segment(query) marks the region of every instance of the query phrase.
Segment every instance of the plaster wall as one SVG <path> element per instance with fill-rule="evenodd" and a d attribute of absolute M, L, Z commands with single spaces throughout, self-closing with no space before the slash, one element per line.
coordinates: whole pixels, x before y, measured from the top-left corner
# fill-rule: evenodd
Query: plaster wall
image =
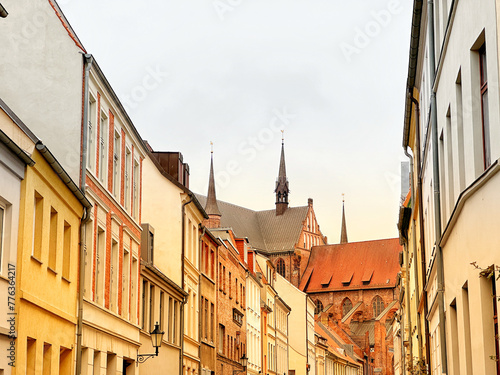
<path fill-rule="evenodd" d="M 0 23 L 0 62 L 0 80 L 2 84 L 0 88 L 0 96 L 9 106 L 49 148 L 74 181 L 78 181 L 80 176 L 80 140 L 82 121 L 83 63 L 82 51 L 71 38 L 49 2 L 45 0 L 7 0 L 2 2 L 10 15 Z"/>

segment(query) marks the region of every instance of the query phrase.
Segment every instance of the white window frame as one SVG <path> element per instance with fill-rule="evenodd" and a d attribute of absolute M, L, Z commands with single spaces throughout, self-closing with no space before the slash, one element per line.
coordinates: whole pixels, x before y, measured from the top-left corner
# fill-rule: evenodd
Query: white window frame
<path fill-rule="evenodd" d="M 108 159 L 109 145 L 109 115 L 105 112 L 107 111 L 101 107 L 99 122 L 100 130 L 99 134 L 100 136 L 99 142 L 100 144 L 99 153 L 99 179 L 105 186 L 107 182 Z"/>
<path fill-rule="evenodd" d="M 96 148 L 97 118 L 97 104 L 96 95 L 94 95 L 89 91 L 88 111 L 88 115 L 87 124 L 84 125 L 87 126 L 87 168 L 93 172 L 95 172 L 97 146 Z M 93 107 L 94 111 L 91 111 Z"/>
<path fill-rule="evenodd" d="M 115 197 L 115 198 L 119 199 L 120 193 L 121 183 L 120 185 L 121 179 L 120 180 L 121 172 L 121 148 L 122 140 L 121 136 L 120 129 L 115 129 L 114 134 L 113 157 L 113 184 L 112 189 L 113 189 L 112 193 Z M 117 150 L 117 143 L 118 145 L 118 153 Z"/>

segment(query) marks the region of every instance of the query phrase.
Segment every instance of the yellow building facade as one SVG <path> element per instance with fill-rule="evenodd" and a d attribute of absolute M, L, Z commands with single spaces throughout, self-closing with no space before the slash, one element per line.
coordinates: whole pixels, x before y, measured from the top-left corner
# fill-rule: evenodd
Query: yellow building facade
<path fill-rule="evenodd" d="M 21 188 L 20 214 L 18 244 L 16 310 L 17 327 L 16 360 L 15 374 L 73 374 L 75 357 L 75 337 L 77 321 L 77 305 L 79 253 L 79 228 L 85 205 L 91 206 L 81 194 L 79 199 L 72 192 L 69 185 L 75 186 L 43 144 L 38 143 L 31 157 L 35 162 L 34 167 L 28 167 Z M 66 180 L 66 184 L 60 177 L 57 172 Z"/>

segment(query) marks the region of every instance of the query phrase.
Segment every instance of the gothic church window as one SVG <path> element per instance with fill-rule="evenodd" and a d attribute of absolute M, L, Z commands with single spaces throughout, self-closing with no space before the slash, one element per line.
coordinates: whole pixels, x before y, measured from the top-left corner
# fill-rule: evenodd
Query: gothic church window
<path fill-rule="evenodd" d="M 348 298 L 346 298 L 343 303 L 342 308 L 342 317 L 346 316 L 348 312 L 352 310 L 353 306 L 351 300 Z"/>
<path fill-rule="evenodd" d="M 277 271 L 281 276 L 285 277 L 285 263 L 283 259 L 279 259 L 277 263 Z"/>
<path fill-rule="evenodd" d="M 323 311 L 323 305 L 321 301 L 319 300 L 317 300 L 316 303 L 315 314 L 318 314 Z"/>
<path fill-rule="evenodd" d="M 373 307 L 374 317 L 377 317 L 385 308 L 384 303 L 381 297 L 380 296 L 376 296 L 373 300 L 372 305 Z"/>

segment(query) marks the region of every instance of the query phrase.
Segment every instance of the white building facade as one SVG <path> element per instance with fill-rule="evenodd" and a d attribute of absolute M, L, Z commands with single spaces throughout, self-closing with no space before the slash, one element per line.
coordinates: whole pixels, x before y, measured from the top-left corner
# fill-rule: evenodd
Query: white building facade
<path fill-rule="evenodd" d="M 435 0 L 430 3 L 415 1 L 415 10 L 422 6 L 420 26 L 412 30 L 412 40 L 418 40 L 415 56 L 410 55 L 410 66 L 416 66 L 415 70 L 409 69 L 409 93 L 415 98 L 408 97 L 403 146 L 409 134 L 409 121 L 416 121 L 415 136 L 420 138 L 420 150 L 413 150 L 414 159 L 420 161 L 417 170 L 422 177 L 422 209 L 424 238 L 419 246 L 425 249 L 426 266 L 425 279 L 427 296 L 429 344 L 427 350 L 430 356 L 428 365 L 432 373 L 462 374 L 471 373 L 500 373 L 497 315 L 498 307 L 498 267 L 500 256 L 497 250 L 500 200 L 495 192 L 500 188 L 499 162 L 500 150 L 500 114 L 498 24 L 497 15 L 500 3 L 493 0 L 469 0 L 457 1 Z M 414 183 L 419 184 L 415 176 Z"/>

